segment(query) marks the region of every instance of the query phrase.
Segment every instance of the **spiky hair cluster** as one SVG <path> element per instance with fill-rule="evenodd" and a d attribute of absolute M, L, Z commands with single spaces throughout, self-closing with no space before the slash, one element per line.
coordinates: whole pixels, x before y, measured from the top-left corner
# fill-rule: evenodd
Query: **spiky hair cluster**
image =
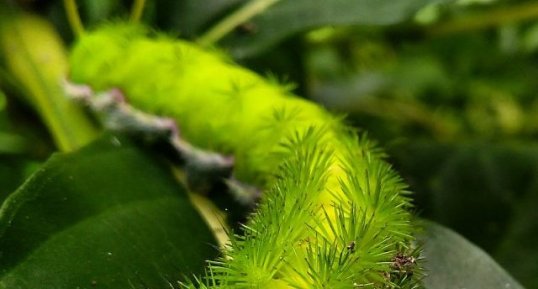
<path fill-rule="evenodd" d="M 235 235 L 220 259 L 209 263 L 206 276 L 196 278 L 184 286 L 203 288 L 409 288 L 415 287 L 414 257 L 407 255 L 413 242 L 409 199 L 405 185 L 383 159 L 383 154 L 364 136 L 359 137 L 337 118 L 315 104 L 294 96 L 283 85 L 268 81 L 256 74 L 235 64 L 216 50 L 205 50 L 192 43 L 157 34 L 150 36 L 145 28 L 124 24 L 113 24 L 82 36 L 71 53 L 71 81 L 92 86 L 96 91 L 120 87 L 133 105 L 152 113 L 174 118 L 181 126 L 183 136 L 198 146 L 234 155 L 236 160 L 236 175 L 240 180 L 266 188 L 259 206 L 241 231 Z"/>

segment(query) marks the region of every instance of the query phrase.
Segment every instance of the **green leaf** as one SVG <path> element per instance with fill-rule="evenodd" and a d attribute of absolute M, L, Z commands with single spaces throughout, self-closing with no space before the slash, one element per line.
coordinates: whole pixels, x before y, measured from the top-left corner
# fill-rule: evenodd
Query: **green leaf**
<path fill-rule="evenodd" d="M 54 139 L 59 149 L 66 151 L 78 148 L 87 143 L 95 137 L 96 133 L 94 125 L 84 113 L 83 109 L 71 101 L 64 95 L 61 85 L 62 80 L 66 77 L 68 68 L 65 48 L 58 34 L 48 21 L 40 17 L 10 9 L 8 5 L 0 1 L 0 56 L 5 57 L 5 66 L 7 71 L 19 85 L 26 98 L 41 117 Z"/>
<path fill-rule="evenodd" d="M 179 31 L 181 38 L 191 38 L 203 32 L 204 29 L 217 18 L 224 15 L 239 4 L 247 1 L 241 0 L 184 0 L 180 1 L 174 0 L 155 0 L 156 23 L 161 29 L 175 31 Z"/>
<path fill-rule="evenodd" d="M 0 154 L 0 204 L 19 186 L 23 183 L 26 177 L 27 177 L 37 169 L 39 165 L 36 161 L 33 161 L 21 156 L 15 155 L 6 155 Z"/>
<path fill-rule="evenodd" d="M 451 2 L 451 0 L 337 0 L 282 0 L 253 19 L 251 25 L 253 31 L 249 33 L 238 31 L 228 37 L 225 43 L 230 47 L 233 55 L 239 58 L 247 57 L 262 52 L 278 42 L 294 34 L 318 27 L 330 25 L 392 25 L 409 19 L 421 8 L 429 4 Z"/>
<path fill-rule="evenodd" d="M 481 249 L 449 229 L 437 224 L 430 222 L 426 222 L 426 232 L 420 238 L 424 245 L 425 268 L 427 275 L 424 280 L 425 289 L 442 289 L 465 288 L 482 289 L 480 288 L 495 289 L 508 288 L 513 289 L 524 288 L 516 281 L 489 256 Z"/>
<path fill-rule="evenodd" d="M 217 252 L 214 238 L 204 222 L 192 206 L 184 189 L 175 180 L 167 166 L 125 138 L 107 135 L 91 145 L 73 153 L 55 155 L 20 188 L 6 199 L 0 209 L 0 288 L 17 289 L 40 288 L 44 289 L 81 288 L 175 288 L 178 280 L 203 272 L 205 260 L 214 258 Z"/>

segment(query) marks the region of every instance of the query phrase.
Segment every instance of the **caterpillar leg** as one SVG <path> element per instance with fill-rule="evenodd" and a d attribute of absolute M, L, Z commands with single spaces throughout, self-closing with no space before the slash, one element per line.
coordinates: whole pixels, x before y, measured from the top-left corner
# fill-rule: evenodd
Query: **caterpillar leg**
<path fill-rule="evenodd" d="M 63 79 L 61 85 L 63 88 L 64 94 L 68 97 L 76 101 L 84 103 L 87 103 L 89 100 L 94 94 L 94 93 L 90 86 L 82 84 L 77 84 L 73 83 L 66 79 Z"/>
<path fill-rule="evenodd" d="M 94 113 L 105 128 L 109 130 L 127 134 L 164 153 L 173 161 L 184 168 L 187 182 L 192 191 L 206 193 L 216 186 L 221 185 L 226 186 L 232 195 L 243 205 L 252 205 L 258 200 L 260 193 L 258 189 L 240 182 L 232 177 L 234 165 L 234 158 L 198 148 L 181 138 L 178 126 L 173 119 L 149 114 L 133 107 L 128 102 L 120 89 L 114 88 L 104 92 L 95 93 L 88 85 L 75 84 L 65 80 L 63 84 L 64 90 L 67 96 L 85 105 Z"/>

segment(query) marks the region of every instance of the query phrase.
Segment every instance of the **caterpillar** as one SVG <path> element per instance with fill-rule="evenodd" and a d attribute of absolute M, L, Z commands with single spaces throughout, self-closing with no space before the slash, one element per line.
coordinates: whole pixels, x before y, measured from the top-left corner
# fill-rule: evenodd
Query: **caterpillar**
<path fill-rule="evenodd" d="M 236 64 L 222 52 L 214 48 L 202 48 L 193 43 L 153 32 L 139 25 L 116 23 L 107 25 L 79 37 L 70 54 L 70 81 L 88 85 L 97 92 L 119 87 L 130 104 L 149 113 L 172 118 L 180 124 L 182 137 L 199 147 L 232 155 L 235 159 L 234 173 L 239 180 L 264 188 L 264 194 L 256 210 L 245 224 L 243 231 L 235 235 L 219 260 L 210 261 L 205 278 L 197 278 L 184 284 L 188 287 L 213 288 L 415 288 L 417 279 L 411 269 L 403 271 L 399 260 L 416 260 L 407 256 L 412 247 L 413 232 L 410 196 L 406 186 L 384 159 L 384 154 L 365 135 L 360 135 L 344 124 L 342 118 L 331 114 L 318 105 L 295 96 L 286 86 L 266 79 Z"/>

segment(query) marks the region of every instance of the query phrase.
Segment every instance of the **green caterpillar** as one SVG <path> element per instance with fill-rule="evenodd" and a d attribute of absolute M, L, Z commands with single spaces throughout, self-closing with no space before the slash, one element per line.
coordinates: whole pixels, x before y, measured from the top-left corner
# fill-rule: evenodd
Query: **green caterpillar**
<path fill-rule="evenodd" d="M 151 113 L 173 118 L 179 123 L 183 137 L 197 146 L 235 156 L 235 176 L 242 181 L 263 187 L 265 192 L 256 213 L 250 219 L 241 235 L 235 236 L 221 259 L 210 263 L 207 278 L 189 285 L 204 288 L 413 288 L 416 283 L 409 265 L 415 260 L 405 257 L 413 240 L 409 199 L 406 187 L 383 159 L 383 154 L 364 137 L 359 137 L 336 117 L 315 104 L 294 96 L 282 85 L 267 80 L 254 73 L 235 64 L 223 54 L 213 49 L 203 49 L 192 43 L 149 32 L 144 27 L 128 24 L 113 24 L 81 36 L 70 54 L 70 80 L 76 83 L 89 85 L 96 91 L 120 88 L 133 106 Z"/>

